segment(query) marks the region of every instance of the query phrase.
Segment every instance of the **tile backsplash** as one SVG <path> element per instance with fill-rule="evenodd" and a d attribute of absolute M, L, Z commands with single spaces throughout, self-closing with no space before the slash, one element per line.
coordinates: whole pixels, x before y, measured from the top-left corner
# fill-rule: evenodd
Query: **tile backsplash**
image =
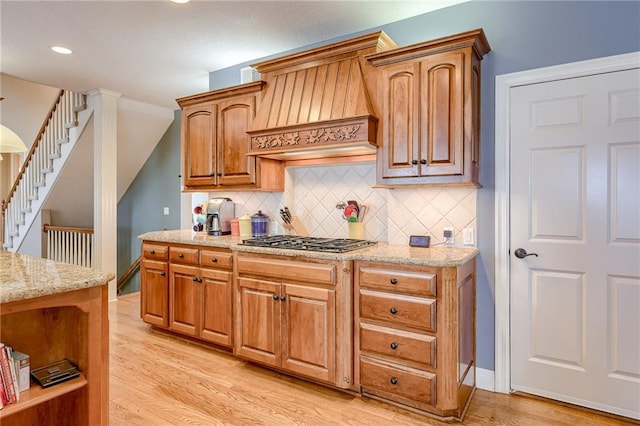
<path fill-rule="evenodd" d="M 341 201 L 354 200 L 369 207 L 365 217 L 365 238 L 399 244 L 408 244 L 409 235 L 431 235 L 433 245 L 442 241 L 443 228 L 452 227 L 455 232 L 455 245 L 462 245 L 462 228 L 476 228 L 476 207 L 477 189 L 465 187 L 416 187 L 389 189 L 375 187 L 375 163 L 356 163 L 324 166 L 300 167 L 287 167 L 284 192 L 276 193 L 248 192 L 232 192 L 201 194 L 192 194 L 192 206 L 200 203 L 208 197 L 229 197 L 235 202 L 236 215 L 253 214 L 260 210 L 277 222 L 275 232 L 284 233 L 278 210 L 287 205 L 294 216 L 303 223 L 309 235 L 324 237 L 348 238 L 347 222 L 342 218 L 342 211 L 336 208 L 336 204 Z"/>

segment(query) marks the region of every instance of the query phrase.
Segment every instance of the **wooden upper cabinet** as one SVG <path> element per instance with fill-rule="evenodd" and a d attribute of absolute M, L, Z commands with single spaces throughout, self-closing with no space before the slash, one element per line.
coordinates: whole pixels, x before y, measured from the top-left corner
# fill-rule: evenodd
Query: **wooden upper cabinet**
<path fill-rule="evenodd" d="M 176 99 L 182 109 L 182 132 L 184 189 L 197 191 L 208 190 L 249 190 L 282 191 L 284 186 L 284 167 L 282 163 L 274 160 L 262 159 L 247 155 L 250 148 L 250 139 L 247 133 L 253 122 L 264 82 L 261 81 Z"/>
<path fill-rule="evenodd" d="M 217 163 L 219 176 L 218 183 L 225 186 L 232 185 L 256 184 L 256 156 L 246 156 L 250 149 L 250 138 L 246 132 L 250 127 L 255 115 L 256 105 L 256 95 L 247 95 L 226 101 L 222 101 L 217 105 L 219 110 L 217 140 Z"/>
<path fill-rule="evenodd" d="M 216 184 L 216 126 L 216 107 L 212 102 L 185 108 L 182 113 L 182 130 L 184 169 L 184 186 L 210 186 Z"/>
<path fill-rule="evenodd" d="M 482 30 L 476 30 L 373 55 L 366 56 L 377 71 L 378 79 L 378 107 L 382 113 L 379 137 L 382 143 L 378 151 L 377 184 L 383 186 L 394 186 L 408 184 L 449 184 L 478 186 L 480 102 L 480 60 L 490 49 Z"/>

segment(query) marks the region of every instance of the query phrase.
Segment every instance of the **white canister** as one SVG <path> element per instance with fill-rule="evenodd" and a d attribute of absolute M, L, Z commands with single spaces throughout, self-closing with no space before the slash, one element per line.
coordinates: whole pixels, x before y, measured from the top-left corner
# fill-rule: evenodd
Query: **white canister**
<path fill-rule="evenodd" d="M 248 214 L 244 214 L 246 215 L 242 216 L 238 219 L 239 223 L 239 227 L 240 235 L 241 238 L 252 238 L 251 218 Z"/>

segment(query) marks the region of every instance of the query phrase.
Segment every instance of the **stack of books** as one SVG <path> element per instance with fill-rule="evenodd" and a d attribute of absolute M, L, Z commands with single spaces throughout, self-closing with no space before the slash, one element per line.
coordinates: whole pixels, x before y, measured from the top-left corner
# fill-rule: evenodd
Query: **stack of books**
<path fill-rule="evenodd" d="M 15 403 L 19 400 L 20 392 L 29 389 L 30 383 L 30 363 L 28 355 L 20 352 L 15 351 L 10 347 L 0 342 L 0 409 L 5 405 Z"/>

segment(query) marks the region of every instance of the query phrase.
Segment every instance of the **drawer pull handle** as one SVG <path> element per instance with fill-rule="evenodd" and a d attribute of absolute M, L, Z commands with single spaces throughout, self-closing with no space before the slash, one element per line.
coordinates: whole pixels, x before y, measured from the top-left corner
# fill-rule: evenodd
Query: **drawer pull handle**
<path fill-rule="evenodd" d="M 184 254 L 181 253 L 177 256 L 180 258 L 184 258 Z"/>
<path fill-rule="evenodd" d="M 214 257 L 214 258 L 211 259 L 211 262 L 216 263 L 218 262 L 218 259 Z"/>
<path fill-rule="evenodd" d="M 392 314 L 396 314 L 398 312 L 397 308 L 393 307 L 390 309 L 390 313 Z"/>
<path fill-rule="evenodd" d="M 272 296 L 273 300 L 278 300 L 279 298 L 280 297 L 276 294 L 275 294 Z"/>
<path fill-rule="evenodd" d="M 390 348 L 393 350 L 397 349 L 398 345 L 397 343 L 393 342 L 390 344 Z"/>
<path fill-rule="evenodd" d="M 390 382 L 392 385 L 396 385 L 398 382 L 398 378 L 394 377 L 393 376 L 390 380 Z"/>
<path fill-rule="evenodd" d="M 397 284 L 398 280 L 395 278 L 391 278 L 390 281 L 391 284 L 393 285 Z"/>
<path fill-rule="evenodd" d="M 155 253 L 155 250 L 151 250 L 150 253 L 151 255 L 155 255 L 156 251 Z"/>

